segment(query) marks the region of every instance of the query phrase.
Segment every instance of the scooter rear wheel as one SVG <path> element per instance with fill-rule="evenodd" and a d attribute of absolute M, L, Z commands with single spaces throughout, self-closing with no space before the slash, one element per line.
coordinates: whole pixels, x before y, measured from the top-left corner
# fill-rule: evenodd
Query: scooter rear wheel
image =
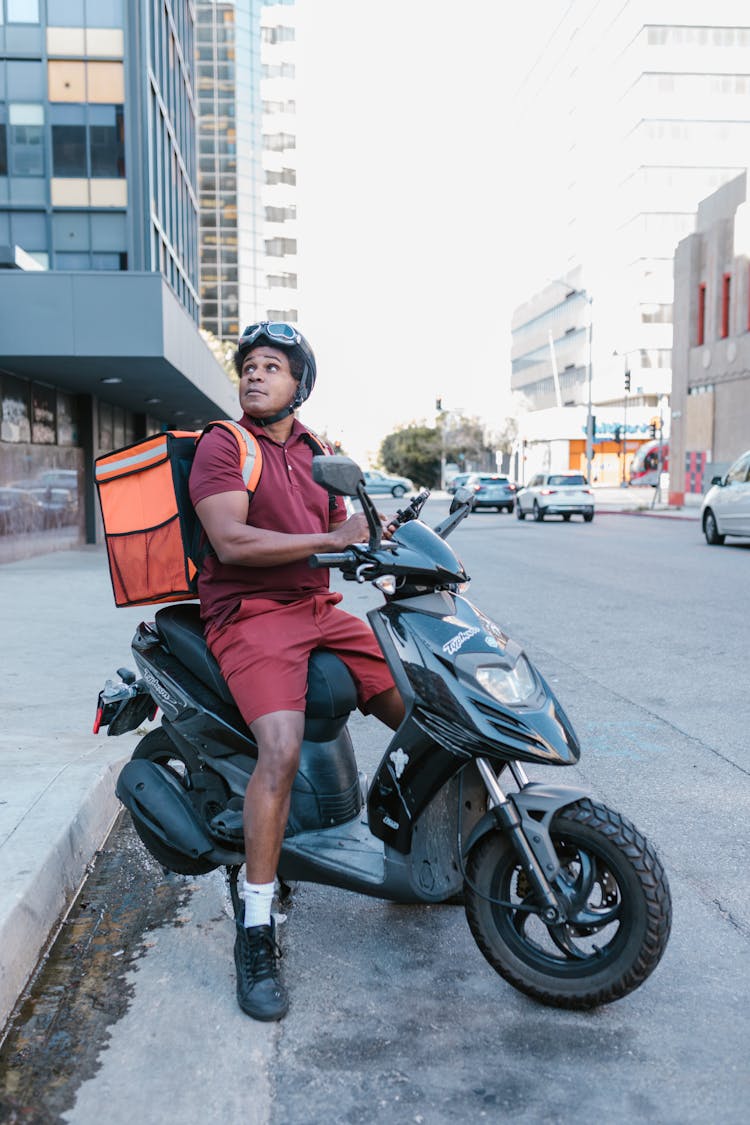
<path fill-rule="evenodd" d="M 132 758 L 151 761 L 169 770 L 186 789 L 191 788 L 190 776 L 188 763 L 162 728 L 155 728 L 146 734 L 134 750 Z M 170 848 L 138 821 L 133 820 L 133 825 L 139 837 L 150 854 L 167 870 L 184 875 L 199 875 L 215 870 L 217 863 L 187 856 L 176 850 Z"/>
<path fill-rule="evenodd" d="M 619 999 L 643 983 L 657 965 L 665 949 L 671 927 L 671 901 L 666 876 L 652 847 L 628 820 L 604 806 L 585 799 L 563 809 L 551 822 L 550 834 L 562 869 L 557 883 L 570 904 L 566 923 L 549 926 L 539 915 L 524 908 L 535 904 L 532 889 L 509 839 L 497 831 L 483 837 L 472 850 L 467 866 L 466 912 L 469 925 L 482 953 L 497 972 L 515 988 L 550 1006 L 572 1009 L 587 1009 Z"/>

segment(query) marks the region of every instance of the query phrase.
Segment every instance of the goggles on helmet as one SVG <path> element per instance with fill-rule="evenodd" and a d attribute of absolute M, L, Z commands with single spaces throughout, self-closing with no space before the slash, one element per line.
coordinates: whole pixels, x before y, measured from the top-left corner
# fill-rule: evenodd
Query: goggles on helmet
<path fill-rule="evenodd" d="M 289 347 L 299 345 L 301 341 L 301 335 L 288 323 L 264 321 L 247 327 L 243 332 L 238 343 L 243 351 L 259 337 L 264 336 L 269 340 L 277 342 L 283 346 Z"/>

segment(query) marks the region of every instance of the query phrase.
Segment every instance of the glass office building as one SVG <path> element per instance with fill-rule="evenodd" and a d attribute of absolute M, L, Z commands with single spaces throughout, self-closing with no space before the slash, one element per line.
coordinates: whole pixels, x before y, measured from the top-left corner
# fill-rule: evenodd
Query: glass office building
<path fill-rule="evenodd" d="M 97 521 L 91 466 L 96 454 L 168 425 L 193 426 L 227 413 L 236 401 L 232 385 L 199 336 L 198 208 L 195 79 L 195 4 L 188 0 L 0 0 L 0 491 L 0 560 L 83 540 L 96 541 Z M 57 472 L 65 474 L 67 496 L 52 497 L 50 481 Z"/>
<path fill-rule="evenodd" d="M 260 318 L 265 311 L 262 254 L 263 239 L 260 80 L 260 0 L 199 0 L 196 6 L 196 79 L 198 118 L 198 180 L 200 204 L 200 244 L 201 326 L 227 344 L 235 343 L 243 322 Z"/>

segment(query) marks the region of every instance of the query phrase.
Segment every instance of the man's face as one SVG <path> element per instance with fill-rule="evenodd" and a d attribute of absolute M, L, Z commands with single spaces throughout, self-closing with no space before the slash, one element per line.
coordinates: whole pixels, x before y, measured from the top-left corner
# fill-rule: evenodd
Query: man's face
<path fill-rule="evenodd" d="M 270 417 L 291 404 L 297 390 L 298 384 L 291 372 L 288 357 L 283 350 L 264 343 L 252 348 L 244 358 L 241 371 L 239 393 L 240 403 L 244 411 L 252 417 L 261 418 Z"/>

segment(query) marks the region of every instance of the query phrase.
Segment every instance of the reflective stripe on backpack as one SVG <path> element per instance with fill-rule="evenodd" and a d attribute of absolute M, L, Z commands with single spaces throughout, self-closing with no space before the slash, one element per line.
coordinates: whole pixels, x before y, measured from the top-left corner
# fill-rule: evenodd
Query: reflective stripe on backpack
<path fill-rule="evenodd" d="M 251 496 L 256 490 L 262 470 L 262 453 L 259 443 L 253 434 L 238 423 L 231 419 L 213 421 L 207 425 L 196 440 L 196 445 L 203 435 L 213 428 L 218 426 L 232 433 L 237 441 L 240 460 L 240 466 L 243 482 Z"/>

